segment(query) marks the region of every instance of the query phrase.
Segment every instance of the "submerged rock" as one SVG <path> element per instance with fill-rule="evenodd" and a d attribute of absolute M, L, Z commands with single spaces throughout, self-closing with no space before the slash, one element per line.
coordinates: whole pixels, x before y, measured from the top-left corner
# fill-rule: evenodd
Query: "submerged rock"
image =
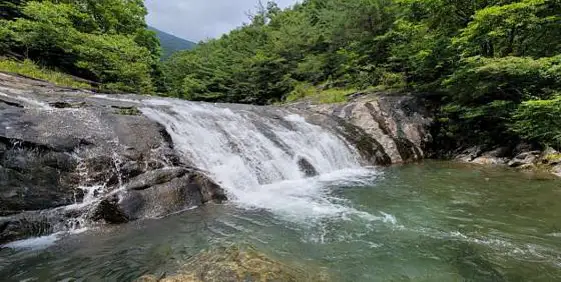
<path fill-rule="evenodd" d="M 149 275 L 139 278 L 136 282 L 189 282 L 193 281 L 202 282 L 229 282 L 300 281 L 304 282 L 325 281 L 330 281 L 329 275 L 322 269 L 290 265 L 277 260 L 273 259 L 251 247 L 245 246 L 233 246 L 225 248 L 217 248 L 207 251 L 202 252 L 192 258 L 186 263 L 178 274 L 167 277 L 158 277 Z"/>

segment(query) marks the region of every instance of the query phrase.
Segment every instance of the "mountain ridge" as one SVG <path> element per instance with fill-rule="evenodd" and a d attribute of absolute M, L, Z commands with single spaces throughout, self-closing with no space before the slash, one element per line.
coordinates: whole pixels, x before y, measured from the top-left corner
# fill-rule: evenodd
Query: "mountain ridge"
<path fill-rule="evenodd" d="M 148 26 L 148 29 L 155 32 L 160 41 L 162 49 L 162 59 L 165 59 L 169 57 L 174 53 L 178 51 L 186 50 L 190 50 L 194 48 L 197 44 L 191 41 L 184 39 L 163 31 L 151 26 Z"/>

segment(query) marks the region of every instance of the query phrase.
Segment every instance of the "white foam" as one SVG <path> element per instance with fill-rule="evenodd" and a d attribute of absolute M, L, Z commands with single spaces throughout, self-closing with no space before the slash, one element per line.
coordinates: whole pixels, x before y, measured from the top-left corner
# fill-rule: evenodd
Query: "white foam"
<path fill-rule="evenodd" d="M 92 97 L 102 99 L 113 101 L 125 102 L 130 103 L 135 103 L 137 104 L 141 102 L 142 101 L 132 100 L 134 99 L 121 98 L 114 96 L 116 95 L 109 96 L 111 95 L 100 94 L 97 94 L 92 96 Z"/>
<path fill-rule="evenodd" d="M 295 122 L 306 123 L 306 121 L 302 116 L 294 114 L 290 115 L 287 116 L 283 118 L 286 119 L 284 120 Z"/>
<path fill-rule="evenodd" d="M 280 109 L 274 113 L 282 115 L 282 120 L 265 117 L 251 109 L 233 110 L 208 104 L 180 101 L 176 101 L 172 104 L 162 99 L 152 99 L 146 101 L 141 111 L 150 118 L 166 126 L 173 140 L 176 149 L 181 151 L 194 166 L 209 172 L 214 179 L 227 189 L 230 199 L 238 206 L 249 209 L 264 209 L 291 220 L 307 222 L 330 217 L 348 218 L 356 216 L 369 220 L 381 220 L 381 217 L 358 211 L 340 200 L 332 197 L 327 187 L 336 185 L 355 184 L 377 174 L 375 170 L 361 167 L 359 155 L 353 147 L 337 135 L 321 127 L 307 123 L 304 117 Z M 305 158 L 317 171 L 320 177 L 308 178 L 299 169 L 298 162 L 299 158 Z"/>
<path fill-rule="evenodd" d="M 292 220 L 302 222 L 308 222 L 328 218 L 339 218 L 343 219 L 355 216 L 368 220 L 380 220 L 381 218 L 355 209 L 346 205 L 343 200 L 338 199 L 330 195 L 330 190 L 325 187 L 332 186 L 334 180 L 338 182 L 343 181 L 350 182 L 354 178 L 369 176 L 375 172 L 371 171 L 356 169 L 358 170 L 345 170 L 337 171 L 317 177 L 306 179 L 288 180 L 265 185 L 258 186 L 253 189 L 239 189 L 235 191 L 235 197 L 234 202 L 243 207 L 257 209 L 265 209 Z"/>
<path fill-rule="evenodd" d="M 0 92 L 0 96 L 1 96 L 13 99 L 24 103 L 33 107 L 44 109 L 54 109 L 46 103 L 28 98 L 26 97 L 15 95 L 10 95 Z"/>
<path fill-rule="evenodd" d="M 3 245 L 2 247 L 10 248 L 15 249 L 23 249 L 38 250 L 45 249 L 54 244 L 59 240 L 60 233 L 56 233 L 46 236 L 38 237 L 22 240 L 16 241 Z"/>
<path fill-rule="evenodd" d="M 383 221 L 385 223 L 397 224 L 397 220 L 396 217 L 390 214 L 384 212 L 380 212 L 383 216 L 382 222 Z"/>
<path fill-rule="evenodd" d="M 49 235 L 20 240 L 9 243 L 1 246 L 1 247 L 14 249 L 19 250 L 43 250 L 53 245 L 63 237 L 68 234 L 75 235 L 83 233 L 89 230 L 89 228 L 83 228 L 85 227 L 65 231 L 57 232 Z"/>

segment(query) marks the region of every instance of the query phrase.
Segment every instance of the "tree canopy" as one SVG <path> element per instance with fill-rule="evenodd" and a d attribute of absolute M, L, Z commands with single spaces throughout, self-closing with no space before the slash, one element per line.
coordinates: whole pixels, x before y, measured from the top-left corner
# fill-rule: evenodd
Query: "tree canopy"
<path fill-rule="evenodd" d="M 33 60 L 43 65 L 59 69 L 65 72 L 100 83 L 105 89 L 149 93 L 154 92 L 154 75 L 160 56 L 160 47 L 154 33 L 146 29 L 145 18 L 147 13 L 142 0 L 64 0 L 23 1 L 1 1 L 0 6 L 5 7 L 0 24 L 0 45 L 6 54 L 16 54 Z"/>
<path fill-rule="evenodd" d="M 554 0 L 305 0 L 283 11 L 273 2 L 262 5 L 248 23 L 224 36 L 205 42 L 192 51 L 180 52 L 171 57 L 164 65 L 170 87 L 170 95 L 195 100 L 252 103 L 262 104 L 285 101 L 334 90 L 357 89 L 390 90 L 429 95 L 439 107 L 438 116 L 440 125 L 439 140 L 449 138 L 453 146 L 472 144 L 501 144 L 508 141 L 517 142 L 522 138 L 544 143 L 551 143 L 552 138 L 541 139 L 529 124 L 541 124 L 539 120 L 549 115 L 530 115 L 539 108 L 552 111 L 559 102 L 561 68 L 561 2 Z M 551 128 L 544 120 L 544 127 Z"/>
<path fill-rule="evenodd" d="M 549 145 L 559 142 L 561 134 L 557 124 L 561 91 L 561 2 L 557 0 L 304 0 L 287 9 L 281 9 L 273 2 L 262 3 L 246 24 L 218 38 L 203 42 L 192 50 L 177 52 L 160 64 L 160 44 L 153 32 L 147 30 L 144 18 L 147 12 L 141 0 L 53 0 L 33 1 L 19 0 L 15 1 L 0 1 L 0 48 L 9 54 L 31 59 L 43 65 L 98 82 L 108 89 L 160 94 L 198 101 L 268 104 L 318 96 L 321 102 L 340 102 L 347 94 L 360 90 L 410 93 L 430 98 L 437 109 L 438 140 L 445 140 L 453 147 L 481 144 L 495 145 L 524 140 Z"/>

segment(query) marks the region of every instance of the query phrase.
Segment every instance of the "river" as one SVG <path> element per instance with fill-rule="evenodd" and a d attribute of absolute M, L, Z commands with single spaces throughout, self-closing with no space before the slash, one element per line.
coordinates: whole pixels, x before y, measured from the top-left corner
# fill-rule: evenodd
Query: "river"
<path fill-rule="evenodd" d="M 131 281 L 145 274 L 171 274 L 177 271 L 185 261 L 203 250 L 220 246 L 249 245 L 277 260 L 297 265 L 303 269 L 321 269 L 334 281 L 560 281 L 561 275 L 561 181 L 499 168 L 472 166 L 449 162 L 426 161 L 422 163 L 384 168 L 356 168 L 336 171 L 311 178 L 281 182 L 261 186 L 260 190 L 241 200 L 234 200 L 224 205 L 209 205 L 159 219 L 139 221 L 120 226 L 93 228 L 77 234 L 61 234 L 15 243 L 0 249 L 0 275 L 2 281 Z"/>

